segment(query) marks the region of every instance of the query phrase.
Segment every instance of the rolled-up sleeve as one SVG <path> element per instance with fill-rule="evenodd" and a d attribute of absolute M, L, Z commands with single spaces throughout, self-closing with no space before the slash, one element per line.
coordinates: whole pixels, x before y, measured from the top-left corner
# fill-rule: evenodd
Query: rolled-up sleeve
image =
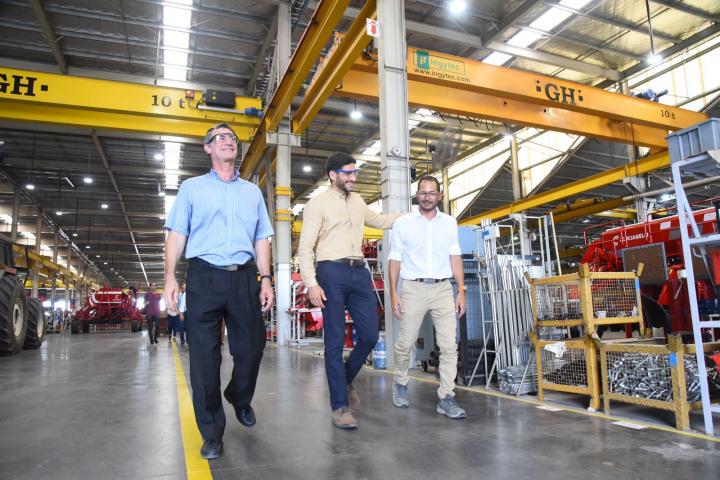
<path fill-rule="evenodd" d="M 364 223 L 368 226 L 379 229 L 390 229 L 398 218 L 404 215 L 404 213 L 395 213 L 383 214 L 375 211 L 366 205 L 365 208 Z"/>
<path fill-rule="evenodd" d="M 450 251 L 450 255 L 461 255 L 461 249 L 459 244 L 458 235 L 458 230 L 457 221 L 453 218 L 451 218 L 451 222 L 452 226 L 451 231 L 451 236 L 449 249 Z"/>
<path fill-rule="evenodd" d="M 181 185 L 170 213 L 163 228 L 166 230 L 171 230 L 187 237 L 190 233 L 190 229 L 192 210 L 189 191 L 186 183 L 181 184 Z"/>
<path fill-rule="evenodd" d="M 303 224 L 300 237 L 298 249 L 298 260 L 301 276 L 306 287 L 312 287 L 318 285 L 314 264 L 315 258 L 315 249 L 322 222 L 322 214 L 316 207 L 316 202 L 312 199 L 305 207 L 303 213 Z"/>
<path fill-rule="evenodd" d="M 274 233 L 271 222 L 269 218 L 268 211 L 259 189 L 257 190 L 258 198 L 258 206 L 257 211 L 258 221 L 254 241 L 262 240 L 271 237 Z"/>
<path fill-rule="evenodd" d="M 403 248 L 402 235 L 402 222 L 396 222 L 393 228 L 390 232 L 390 250 L 388 256 L 388 260 L 402 261 Z"/>

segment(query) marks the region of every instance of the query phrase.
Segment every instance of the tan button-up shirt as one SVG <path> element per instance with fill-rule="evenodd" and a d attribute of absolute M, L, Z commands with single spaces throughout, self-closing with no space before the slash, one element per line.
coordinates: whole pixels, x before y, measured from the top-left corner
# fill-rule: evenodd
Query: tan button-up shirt
<path fill-rule="evenodd" d="M 303 223 L 298 250 L 298 261 L 304 284 L 309 287 L 318 285 L 315 272 L 315 261 L 334 260 L 349 257 L 363 258 L 362 247 L 364 225 L 380 229 L 390 229 L 394 221 L 404 214 L 381 214 L 370 209 L 360 195 L 353 192 L 346 196 L 330 187 L 310 200 L 306 205 L 303 212 Z"/>

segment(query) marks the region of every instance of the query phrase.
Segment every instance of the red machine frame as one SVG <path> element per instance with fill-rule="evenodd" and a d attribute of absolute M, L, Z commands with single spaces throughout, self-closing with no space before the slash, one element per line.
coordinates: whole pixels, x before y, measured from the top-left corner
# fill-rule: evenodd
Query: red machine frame
<path fill-rule="evenodd" d="M 76 312 L 71 328 L 72 333 L 89 332 L 91 324 L 98 325 L 117 325 L 121 328 L 128 329 L 133 332 L 137 332 L 142 329 L 143 317 L 141 313 L 135 306 L 133 296 L 121 290 L 105 287 L 90 294 L 86 299 L 83 307 Z"/>

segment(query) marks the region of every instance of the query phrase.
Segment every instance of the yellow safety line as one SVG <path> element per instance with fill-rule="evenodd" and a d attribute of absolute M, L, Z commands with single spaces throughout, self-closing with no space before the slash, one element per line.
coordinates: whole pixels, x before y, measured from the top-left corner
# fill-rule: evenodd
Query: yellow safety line
<path fill-rule="evenodd" d="M 189 385 L 187 383 L 185 374 L 179 354 L 177 346 L 173 343 L 172 345 L 175 364 L 179 412 L 182 434 L 185 462 L 188 480 L 213 480 L 208 461 L 202 458 L 199 453 L 202 446 L 202 438 L 197 428 L 192 402 Z"/>
<path fill-rule="evenodd" d="M 614 421 L 622 421 L 628 423 L 632 423 L 652 429 L 704 440 L 720 443 L 720 438 L 710 436 L 705 434 L 678 430 L 671 427 L 664 426 L 626 417 L 619 417 L 598 412 L 593 412 L 560 404 L 535 400 L 521 398 L 499 392 L 484 390 L 468 387 L 456 386 L 457 389 L 475 393 L 537 406 L 550 406 L 559 410 Z M 435 384 L 439 384 L 439 382 L 432 379 L 410 375 L 410 378 L 423 382 Z M 389 375 L 394 375 L 390 370 L 378 370 L 363 364 L 363 368 Z M 314 354 L 297 349 L 298 352 L 305 355 L 316 357 Z"/>

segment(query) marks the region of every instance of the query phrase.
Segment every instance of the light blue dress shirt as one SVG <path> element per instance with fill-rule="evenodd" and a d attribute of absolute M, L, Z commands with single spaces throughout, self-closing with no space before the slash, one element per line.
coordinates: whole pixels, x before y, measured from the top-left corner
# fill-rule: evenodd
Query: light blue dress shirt
<path fill-rule="evenodd" d="M 226 182 L 219 178 L 215 171 L 211 169 L 209 173 L 183 181 L 164 227 L 187 237 L 185 256 L 188 260 L 196 257 L 218 266 L 242 264 L 255 259 L 254 242 L 273 236 L 273 230 L 261 192 L 257 186 L 240 178 L 237 171 L 232 179 Z"/>

